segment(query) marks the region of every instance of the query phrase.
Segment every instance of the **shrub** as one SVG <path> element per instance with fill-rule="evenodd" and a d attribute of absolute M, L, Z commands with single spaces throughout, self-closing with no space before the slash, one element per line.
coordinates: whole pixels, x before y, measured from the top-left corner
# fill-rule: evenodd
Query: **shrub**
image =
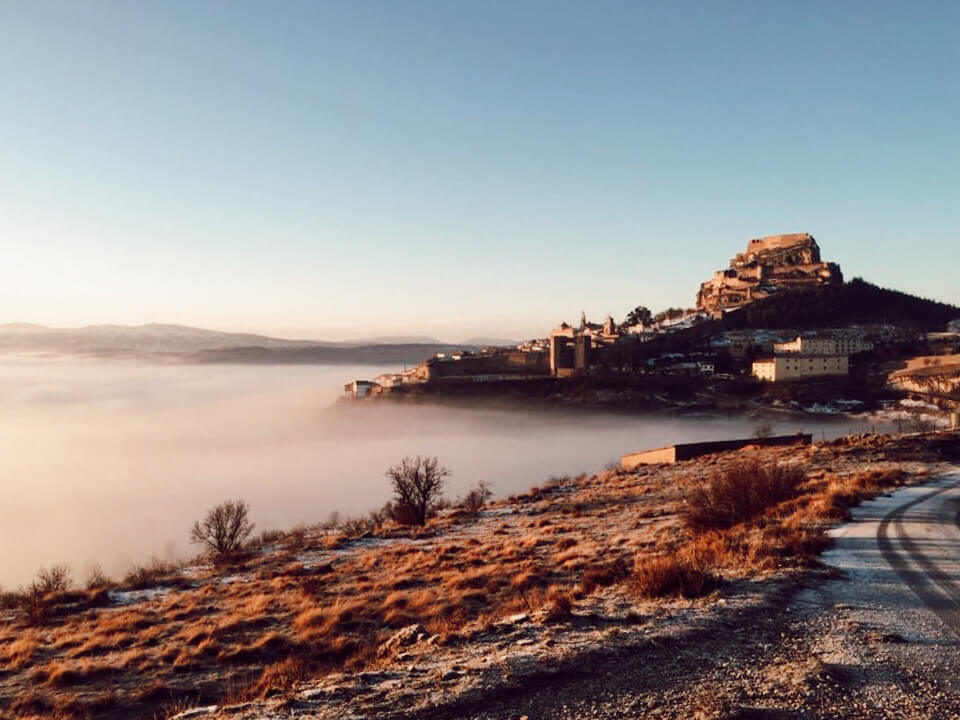
<path fill-rule="evenodd" d="M 191 542 L 205 546 L 210 550 L 220 555 L 231 555 L 240 550 L 254 529 L 254 525 L 248 520 L 249 508 L 246 502 L 239 500 L 228 500 L 211 509 L 204 520 L 195 522 L 191 532 Z"/>
<path fill-rule="evenodd" d="M 666 556 L 638 557 L 630 581 L 630 588 L 641 597 L 650 598 L 678 595 L 685 598 L 698 597 L 710 591 L 717 583 L 717 578 L 705 567 L 705 563 L 695 555 L 690 553 L 682 553 Z"/>
<path fill-rule="evenodd" d="M 568 618 L 572 615 L 574 604 L 573 594 L 568 590 L 554 585 L 547 589 L 546 597 L 547 615 L 547 619 L 551 621 L 556 621 Z"/>
<path fill-rule="evenodd" d="M 48 603 L 47 594 L 42 592 L 36 582 L 34 582 L 26 588 L 21 591 L 19 600 L 20 606 L 23 611 L 27 623 L 33 625 L 38 625 L 44 623 L 50 610 L 50 604 Z"/>
<path fill-rule="evenodd" d="M 178 571 L 179 567 L 176 563 L 153 557 L 148 565 L 134 565 L 125 575 L 123 584 L 131 589 L 139 589 L 154 586 L 165 580 L 169 580 L 172 575 Z"/>
<path fill-rule="evenodd" d="M 24 613 L 27 622 L 34 625 L 41 624 L 46 621 L 56 601 L 54 596 L 64 593 L 70 588 L 71 584 L 69 567 L 62 565 L 57 565 L 47 569 L 41 568 L 36 577 L 26 588 L 22 588 L 19 594 L 19 604 Z"/>
<path fill-rule="evenodd" d="M 612 585 L 621 581 L 630 575 L 629 562 L 621 558 L 609 564 L 588 566 L 583 572 L 580 587 L 585 594 L 590 594 L 598 587 L 604 587 Z"/>
<path fill-rule="evenodd" d="M 265 529 L 258 536 L 250 541 L 250 546 L 261 548 L 264 546 L 273 544 L 284 540 L 287 536 L 287 532 L 277 529 Z"/>
<path fill-rule="evenodd" d="M 374 528 L 373 522 L 367 517 L 357 517 L 355 518 L 349 518 L 341 523 L 339 528 L 343 534 L 349 538 L 360 538 L 371 532 Z"/>
<path fill-rule="evenodd" d="M 90 569 L 86 582 L 86 588 L 89 590 L 95 590 L 109 587 L 113 584 L 105 574 L 101 566 L 96 562 Z"/>
<path fill-rule="evenodd" d="M 460 504 L 461 508 L 470 514 L 477 514 L 492 497 L 493 493 L 490 489 L 490 484 L 485 480 L 480 480 L 474 488 L 469 491 Z"/>
<path fill-rule="evenodd" d="M 405 524 L 425 525 L 427 520 L 436 510 L 441 500 L 441 495 L 444 479 L 450 475 L 449 470 L 440 465 L 436 457 L 430 458 L 417 457 L 404 457 L 400 464 L 390 467 L 385 474 L 392 484 L 395 496 L 396 520 Z"/>
<path fill-rule="evenodd" d="M 307 527 L 302 524 L 295 526 L 285 533 L 283 539 L 285 547 L 290 550 L 298 550 L 305 549 L 309 544 L 309 532 Z"/>
<path fill-rule="evenodd" d="M 246 689 L 244 696 L 252 698 L 268 697 L 272 692 L 288 690 L 309 675 L 309 668 L 307 663 L 304 659 L 294 656 L 272 663 L 264 668 L 259 678 Z"/>
<path fill-rule="evenodd" d="M 48 569 L 42 568 L 39 571 L 34 583 L 38 588 L 41 593 L 45 594 L 63 592 L 67 591 L 71 586 L 70 571 L 68 567 L 64 565 L 55 565 Z"/>
<path fill-rule="evenodd" d="M 805 477 L 803 468 L 796 466 L 762 465 L 757 461 L 743 461 L 713 475 L 708 482 L 694 489 L 687 498 L 685 520 L 691 528 L 699 530 L 731 527 L 736 524 L 753 518 L 767 508 L 795 496 Z"/>

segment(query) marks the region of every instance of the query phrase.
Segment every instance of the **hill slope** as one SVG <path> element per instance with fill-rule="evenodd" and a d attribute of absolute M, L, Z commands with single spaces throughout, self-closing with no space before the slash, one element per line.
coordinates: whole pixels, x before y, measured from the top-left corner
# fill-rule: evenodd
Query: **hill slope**
<path fill-rule="evenodd" d="M 474 349 L 470 346 L 441 343 L 342 343 L 306 340 L 292 340 L 252 334 L 222 332 L 184 326 L 155 323 L 141 326 L 99 325 L 76 328 L 52 328 L 21 323 L 0 325 L 0 354 L 34 354 L 137 359 L 205 363 L 307 364 L 378 364 L 416 363 L 438 352 L 447 352 L 457 349 Z"/>
<path fill-rule="evenodd" d="M 791 327 L 800 329 L 820 327 L 839 327 L 860 323 L 890 323 L 911 326 L 923 331 L 943 330 L 949 321 L 960 318 L 960 308 L 947 304 L 880 287 L 857 278 L 846 284 L 790 290 L 757 301 L 727 315 L 724 320 L 725 326 L 735 328 Z"/>

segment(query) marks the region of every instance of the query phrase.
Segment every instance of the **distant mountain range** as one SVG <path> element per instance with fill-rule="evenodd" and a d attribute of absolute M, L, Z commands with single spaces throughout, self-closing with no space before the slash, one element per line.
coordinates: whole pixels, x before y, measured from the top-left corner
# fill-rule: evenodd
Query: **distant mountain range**
<path fill-rule="evenodd" d="M 460 343 L 446 343 L 430 338 L 384 338 L 343 342 L 285 339 L 253 334 L 221 332 L 179 325 L 153 323 L 139 326 L 97 325 L 78 328 L 54 328 L 24 323 L 0 324 L 0 354 L 65 355 L 104 358 L 121 358 L 163 360 L 174 362 L 215 363 L 389 364 L 419 362 L 437 352 L 447 352 L 457 349 L 471 349 L 490 344 L 515 344 L 508 340 L 498 340 L 494 343 L 484 339 L 473 339 Z"/>

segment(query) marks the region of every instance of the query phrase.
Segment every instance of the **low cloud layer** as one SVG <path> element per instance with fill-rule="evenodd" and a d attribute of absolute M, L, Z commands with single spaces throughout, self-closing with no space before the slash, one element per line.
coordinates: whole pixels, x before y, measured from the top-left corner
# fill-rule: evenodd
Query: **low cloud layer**
<path fill-rule="evenodd" d="M 0 582 L 6 589 L 28 581 L 40 567 L 65 561 L 80 580 L 95 561 L 114 577 L 154 555 L 164 558 L 190 557 L 197 550 L 186 542 L 190 525 L 212 505 L 226 498 L 244 498 L 259 529 L 323 521 L 335 510 L 344 516 L 366 512 L 390 499 L 384 470 L 407 454 L 436 455 L 452 472 L 446 495 L 461 496 L 480 479 L 487 479 L 498 496 L 524 490 L 554 475 L 596 470 L 625 452 L 691 439 L 735 437 L 752 432 L 753 421 L 498 410 L 475 410 L 372 403 L 335 404 L 345 381 L 373 376 L 379 369 L 312 366 L 169 366 L 116 362 L 20 361 L 0 361 Z M 777 431 L 801 430 L 798 423 L 783 423 Z M 832 428 L 833 435 L 849 428 L 844 425 Z"/>

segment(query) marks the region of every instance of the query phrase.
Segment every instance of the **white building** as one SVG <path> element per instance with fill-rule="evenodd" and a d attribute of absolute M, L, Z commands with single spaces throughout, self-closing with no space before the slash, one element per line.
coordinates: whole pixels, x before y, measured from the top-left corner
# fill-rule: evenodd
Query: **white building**
<path fill-rule="evenodd" d="M 774 352 L 778 354 L 783 353 L 799 353 L 813 355 L 849 355 L 872 350 L 874 345 L 857 335 L 842 334 L 834 336 L 805 336 L 799 335 L 790 342 L 774 343 Z"/>
<path fill-rule="evenodd" d="M 378 384 L 370 381 L 362 380 L 356 380 L 349 383 L 344 386 L 345 395 L 354 398 L 359 398 L 368 397 L 372 391 Z"/>
<path fill-rule="evenodd" d="M 772 382 L 818 377 L 833 376 L 846 376 L 849 372 L 849 359 L 847 355 L 803 354 L 792 352 L 755 361 L 752 366 L 752 374 L 760 380 Z"/>

